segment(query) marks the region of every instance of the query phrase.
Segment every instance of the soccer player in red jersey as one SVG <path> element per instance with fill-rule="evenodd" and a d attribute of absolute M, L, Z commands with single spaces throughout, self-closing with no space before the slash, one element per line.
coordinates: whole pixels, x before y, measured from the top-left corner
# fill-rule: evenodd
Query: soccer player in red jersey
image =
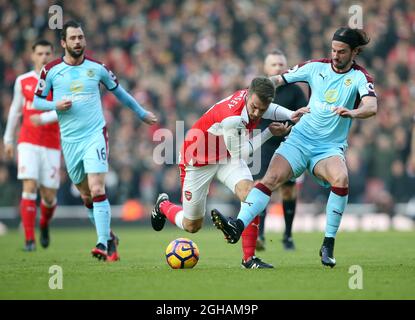
<path fill-rule="evenodd" d="M 41 215 L 40 220 L 40 244 L 46 249 L 49 245 L 49 223 L 56 209 L 56 193 L 59 186 L 60 148 L 59 129 L 56 112 L 43 112 L 34 109 L 32 103 L 41 68 L 51 60 L 53 48 L 52 44 L 45 40 L 37 40 L 32 47 L 32 59 L 35 69 L 17 77 L 14 87 L 14 94 L 8 117 L 4 138 L 5 151 L 7 158 L 14 159 L 14 135 L 20 117 L 22 116 L 21 128 L 18 137 L 17 150 L 18 172 L 18 179 L 23 181 L 23 190 L 20 205 L 21 218 L 25 233 L 25 251 L 34 251 L 36 247 L 35 242 L 35 223 L 37 208 L 36 200 L 38 189 L 41 197 L 40 206 Z M 51 100 L 51 95 L 47 98 Z"/>
<path fill-rule="evenodd" d="M 164 226 L 166 219 L 180 228 L 191 233 L 197 232 L 202 226 L 206 208 L 206 201 L 211 181 L 215 177 L 224 184 L 243 202 L 253 185 L 253 178 L 246 162 L 247 158 L 267 140 L 274 135 L 286 135 L 290 129 L 289 124 L 273 123 L 265 130 L 251 139 L 246 139 L 262 118 L 274 120 L 290 120 L 297 122 L 302 115 L 307 112 L 309 108 L 302 108 L 295 112 L 289 110 L 272 102 L 275 92 L 275 88 L 271 80 L 263 76 L 253 79 L 248 90 L 240 90 L 216 104 L 205 113 L 193 126 L 187 134 L 180 155 L 180 172 L 182 187 L 182 207 L 170 202 L 167 194 L 163 193 L 159 195 L 151 217 L 153 229 L 160 231 Z M 273 268 L 273 266 L 254 256 L 258 232 L 259 218 L 251 223 L 242 236 L 242 244 L 244 256 L 242 262 L 243 268 Z"/>

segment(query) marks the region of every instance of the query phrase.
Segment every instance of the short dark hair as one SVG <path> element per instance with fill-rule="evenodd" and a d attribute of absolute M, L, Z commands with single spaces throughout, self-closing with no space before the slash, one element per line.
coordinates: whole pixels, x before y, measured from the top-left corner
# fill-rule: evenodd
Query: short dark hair
<path fill-rule="evenodd" d="M 69 20 L 71 21 L 68 21 L 64 24 L 62 29 L 61 32 L 61 40 L 62 40 L 66 41 L 67 31 L 67 29 L 71 27 L 74 28 L 81 28 L 81 24 L 78 22 L 74 20 Z"/>
<path fill-rule="evenodd" d="M 47 40 L 43 39 L 39 39 L 35 41 L 32 46 L 32 51 L 35 51 L 36 47 L 39 46 L 50 46 L 53 51 L 53 47 L 52 43 Z"/>
<path fill-rule="evenodd" d="M 358 47 L 360 47 L 366 45 L 370 42 L 370 39 L 366 33 L 366 32 L 360 29 L 353 29 L 349 27 L 339 27 L 341 28 L 337 29 L 333 36 L 333 40 L 335 40 L 343 42 L 348 44 L 352 50 Z M 362 48 L 359 48 L 359 54 L 362 50 Z"/>
<path fill-rule="evenodd" d="M 285 55 L 283 51 L 277 48 L 274 48 L 270 50 L 267 55 L 281 55 L 285 57 Z"/>
<path fill-rule="evenodd" d="M 252 80 L 250 85 L 248 89 L 248 92 L 249 96 L 250 96 L 255 93 L 261 101 L 261 102 L 266 103 L 271 103 L 274 98 L 275 92 L 275 86 L 273 82 L 273 81 L 266 77 L 257 77 Z"/>

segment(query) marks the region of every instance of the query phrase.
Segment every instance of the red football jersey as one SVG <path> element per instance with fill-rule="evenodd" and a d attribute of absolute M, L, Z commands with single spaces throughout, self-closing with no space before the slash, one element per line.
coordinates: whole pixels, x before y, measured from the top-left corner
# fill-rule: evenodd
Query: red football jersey
<path fill-rule="evenodd" d="M 60 149 L 60 137 L 59 126 L 57 122 L 38 126 L 33 125 L 30 120 L 30 116 L 34 114 L 39 114 L 45 112 L 34 109 L 33 104 L 34 94 L 38 80 L 38 76 L 33 70 L 20 76 L 16 79 L 19 83 L 23 99 L 22 116 L 23 119 L 19 135 L 18 143 L 29 143 L 54 149 Z M 52 92 L 48 95 L 47 100 L 52 101 Z"/>
<path fill-rule="evenodd" d="M 232 95 L 215 104 L 197 121 L 187 133 L 180 154 L 180 164 L 199 166 L 203 166 L 209 164 L 220 163 L 220 159 L 228 158 L 230 155 L 225 144 L 224 139 L 222 134 L 223 128 L 221 124 L 224 119 L 231 117 L 239 117 L 245 129 L 252 131 L 257 125 L 259 121 L 254 122 L 249 120 L 248 114 L 246 108 L 246 104 L 247 90 L 239 90 Z"/>

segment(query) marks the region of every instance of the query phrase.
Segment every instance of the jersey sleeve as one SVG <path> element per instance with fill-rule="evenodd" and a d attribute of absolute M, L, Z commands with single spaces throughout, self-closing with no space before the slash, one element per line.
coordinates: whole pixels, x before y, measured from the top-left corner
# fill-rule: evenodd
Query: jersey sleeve
<path fill-rule="evenodd" d="M 103 83 L 107 90 L 111 91 L 115 90 L 118 86 L 119 83 L 118 82 L 117 78 L 113 72 L 104 65 L 106 64 L 102 64 L 101 67 L 101 77 L 100 81 Z"/>
<path fill-rule="evenodd" d="M 295 66 L 288 70 L 284 73 L 282 75 L 283 78 L 286 83 L 303 82 L 310 82 L 310 77 L 313 71 L 314 65 L 314 63 L 310 62 L 305 62 Z"/>
<path fill-rule="evenodd" d="M 52 88 L 52 84 L 50 71 L 43 67 L 41 71 L 39 79 L 35 90 L 35 94 L 38 96 L 42 98 L 46 98 Z"/>
<path fill-rule="evenodd" d="M 292 115 L 294 112 L 284 107 L 274 103 L 271 103 L 270 105 L 262 117 L 264 119 L 268 119 L 274 121 L 279 121 L 290 120 Z"/>
<path fill-rule="evenodd" d="M 373 78 L 371 77 L 367 74 L 363 73 L 363 74 L 360 78 L 359 82 L 358 83 L 358 91 L 361 99 L 362 98 L 365 96 L 371 96 L 376 97 L 376 94 L 374 86 Z"/>
<path fill-rule="evenodd" d="M 13 99 L 9 111 L 8 118 L 4 135 L 4 144 L 12 144 L 14 141 L 14 132 L 17 125 L 18 121 L 22 114 L 22 109 L 24 102 L 24 98 L 22 92 L 21 82 L 18 77 L 15 82 L 14 89 Z"/>

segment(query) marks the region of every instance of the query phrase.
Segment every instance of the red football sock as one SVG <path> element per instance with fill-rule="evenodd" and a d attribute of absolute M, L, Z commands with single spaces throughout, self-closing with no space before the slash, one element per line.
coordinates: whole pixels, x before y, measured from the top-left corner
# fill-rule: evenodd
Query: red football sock
<path fill-rule="evenodd" d="M 161 211 L 167 218 L 172 224 L 176 225 L 175 220 L 175 218 L 178 212 L 179 212 L 184 209 L 180 206 L 174 204 L 167 200 L 165 201 L 163 201 L 160 205 L 160 209 Z"/>
<path fill-rule="evenodd" d="M 246 227 L 242 234 L 242 242 L 243 258 L 245 262 L 255 255 L 256 243 L 259 231 L 259 216 L 256 216 L 252 222 Z"/>
<path fill-rule="evenodd" d="M 25 236 L 26 241 L 31 240 L 35 240 L 35 231 L 36 207 L 36 200 L 34 200 L 22 198 L 20 204 L 20 208 L 22 223 L 24 228 Z"/>
<path fill-rule="evenodd" d="M 40 227 L 43 228 L 47 227 L 55 211 L 56 207 L 56 200 L 55 200 L 53 205 L 51 206 L 46 206 L 42 199 L 40 207 L 41 210 Z"/>

